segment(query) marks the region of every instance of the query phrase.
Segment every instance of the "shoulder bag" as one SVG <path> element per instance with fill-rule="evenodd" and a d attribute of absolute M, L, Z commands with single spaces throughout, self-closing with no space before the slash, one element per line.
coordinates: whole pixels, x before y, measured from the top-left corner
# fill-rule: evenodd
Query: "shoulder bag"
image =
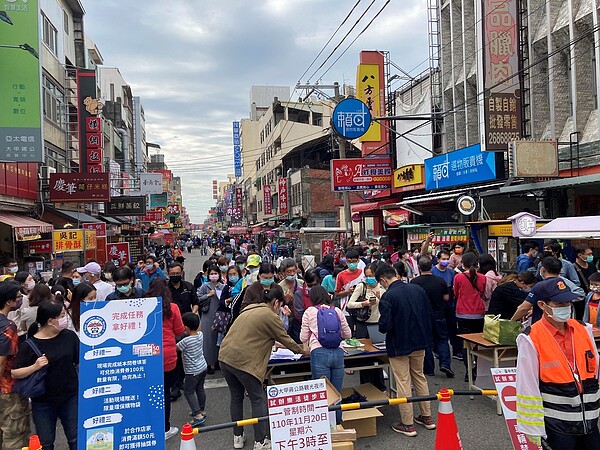
<path fill-rule="evenodd" d="M 370 318 L 371 314 L 371 306 L 355 308 L 348 308 L 346 309 L 349 314 L 359 321 L 366 321 Z M 361 295 L 358 300 L 358 302 L 362 302 L 366 300 L 367 288 L 366 283 L 362 281 L 362 291 Z"/>
<path fill-rule="evenodd" d="M 16 379 L 12 390 L 21 396 L 30 398 L 39 397 L 45 394 L 46 390 L 45 383 L 45 379 L 47 371 L 47 366 L 44 366 L 27 377 L 20 379 Z M 31 347 L 36 354 L 38 358 L 42 356 L 42 353 L 32 339 L 27 339 L 25 342 Z"/>

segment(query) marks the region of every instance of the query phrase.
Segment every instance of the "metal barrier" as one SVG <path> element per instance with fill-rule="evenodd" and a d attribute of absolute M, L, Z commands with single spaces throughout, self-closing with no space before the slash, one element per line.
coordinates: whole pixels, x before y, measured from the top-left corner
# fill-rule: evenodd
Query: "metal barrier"
<path fill-rule="evenodd" d="M 441 399 L 441 392 L 426 396 L 422 396 L 395 398 L 377 401 L 348 403 L 329 406 L 329 411 L 335 411 L 339 410 L 346 411 L 383 406 L 394 406 L 402 404 L 419 402 L 424 401 L 435 401 Z M 215 425 L 211 425 L 197 428 L 193 428 L 193 434 L 197 434 L 229 428 L 232 428 L 237 426 L 241 427 L 250 425 L 254 425 L 260 422 L 265 422 L 269 420 L 269 415 L 264 417 L 244 419 L 239 421 L 229 422 Z M 496 390 L 458 390 L 446 389 L 451 396 L 495 396 L 498 394 Z"/>

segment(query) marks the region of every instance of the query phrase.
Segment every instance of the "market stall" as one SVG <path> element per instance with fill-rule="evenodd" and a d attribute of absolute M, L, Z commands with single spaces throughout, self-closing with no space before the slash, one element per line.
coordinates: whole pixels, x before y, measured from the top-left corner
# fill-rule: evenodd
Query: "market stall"
<path fill-rule="evenodd" d="M 536 239 L 563 239 L 577 240 L 600 239 L 600 216 L 584 216 L 580 217 L 567 217 L 555 219 L 538 229 L 533 237 Z"/>

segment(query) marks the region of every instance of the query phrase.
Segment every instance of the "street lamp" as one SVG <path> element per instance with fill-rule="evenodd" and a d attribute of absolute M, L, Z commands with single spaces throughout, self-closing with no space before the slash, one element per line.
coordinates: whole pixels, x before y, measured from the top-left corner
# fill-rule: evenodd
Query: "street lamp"
<path fill-rule="evenodd" d="M 0 45 L 0 48 L 10 48 L 21 49 L 26 51 L 33 55 L 36 59 L 39 59 L 39 55 L 38 53 L 33 47 L 26 43 L 18 45 Z"/>

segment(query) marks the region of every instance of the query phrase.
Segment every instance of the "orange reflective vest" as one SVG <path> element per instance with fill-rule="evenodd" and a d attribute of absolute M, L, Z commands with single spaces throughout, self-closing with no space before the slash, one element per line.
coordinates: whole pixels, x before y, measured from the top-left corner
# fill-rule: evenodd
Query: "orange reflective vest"
<path fill-rule="evenodd" d="M 532 325 L 529 335 L 539 355 L 539 386 L 543 403 L 545 427 L 558 433 L 573 435 L 586 434 L 597 428 L 597 423 L 600 411 L 600 400 L 599 385 L 597 376 L 598 364 L 596 356 L 596 347 L 583 324 L 570 318 L 566 325 L 571 327 L 573 352 L 575 365 L 571 366 L 557 342 L 541 320 Z"/>

